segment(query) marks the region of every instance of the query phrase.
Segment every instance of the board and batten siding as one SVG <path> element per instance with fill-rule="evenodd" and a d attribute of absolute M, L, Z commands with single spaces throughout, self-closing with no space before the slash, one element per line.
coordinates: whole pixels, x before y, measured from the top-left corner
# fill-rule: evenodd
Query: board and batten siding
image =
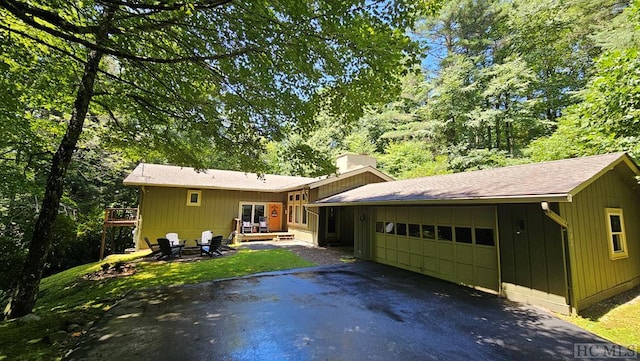
<path fill-rule="evenodd" d="M 201 206 L 187 206 L 187 188 L 151 187 L 143 187 L 140 208 L 140 220 L 138 234 L 138 248 L 143 249 L 147 247 L 142 238 L 147 236 L 152 242 L 170 232 L 176 232 L 181 239 L 192 240 L 199 239 L 203 231 L 210 230 L 217 235 L 227 236 L 233 229 L 233 220 L 238 217 L 240 202 L 254 202 L 261 203 L 276 202 L 285 203 L 286 193 L 271 193 L 201 189 Z"/>
<path fill-rule="evenodd" d="M 591 305 L 632 287 L 640 283 L 640 198 L 630 181 L 626 180 L 618 173 L 622 165 L 600 177 L 573 197 L 572 202 L 560 204 L 560 214 L 569 224 L 569 249 L 574 300 L 573 305 L 579 311 Z M 628 254 L 628 258 L 610 260 L 609 241 L 605 208 L 621 208 L 623 212 Z"/>
<path fill-rule="evenodd" d="M 318 198 L 311 201 L 313 201 L 327 197 L 349 190 L 371 183 L 375 183 L 384 182 L 385 180 L 369 172 L 358 174 L 344 179 L 340 179 L 325 185 L 320 186 L 318 189 Z"/>
<path fill-rule="evenodd" d="M 498 220 L 500 239 L 500 256 L 502 291 L 503 295 L 512 300 L 532 304 L 540 305 L 557 312 L 570 313 L 567 297 L 567 287 L 565 273 L 562 231 L 561 227 L 545 215 L 539 203 L 529 204 L 498 204 Z M 555 203 L 550 206 L 557 212 L 559 206 Z"/>
<path fill-rule="evenodd" d="M 371 183 L 385 182 L 385 180 L 376 175 L 369 172 L 365 172 L 342 179 L 338 179 L 330 183 L 309 190 L 309 204 L 321 199 Z M 288 231 L 294 234 L 296 239 L 317 245 L 322 245 L 326 244 L 326 217 L 325 210 L 315 207 L 307 213 L 308 221 L 307 226 L 289 225 Z M 353 211 L 348 207 L 342 207 L 340 211 L 341 218 L 338 224 L 340 228 L 338 232 L 342 241 L 346 244 L 353 244 L 354 226 L 352 222 L 353 218 Z"/>

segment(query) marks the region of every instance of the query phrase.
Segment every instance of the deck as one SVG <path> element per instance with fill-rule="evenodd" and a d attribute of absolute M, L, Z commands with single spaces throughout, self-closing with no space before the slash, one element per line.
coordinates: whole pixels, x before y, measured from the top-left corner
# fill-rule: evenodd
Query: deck
<path fill-rule="evenodd" d="M 293 240 L 294 236 L 293 233 L 285 232 L 267 232 L 265 233 L 241 233 L 237 235 L 237 241 L 240 242 L 262 240 L 272 240 L 276 241 L 281 240 Z"/>

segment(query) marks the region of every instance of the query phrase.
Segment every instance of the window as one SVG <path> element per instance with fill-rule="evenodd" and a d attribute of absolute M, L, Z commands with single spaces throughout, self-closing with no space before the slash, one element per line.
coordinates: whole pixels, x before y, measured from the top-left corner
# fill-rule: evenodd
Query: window
<path fill-rule="evenodd" d="M 396 234 L 402 236 L 406 236 L 407 234 L 407 224 L 402 223 L 398 223 L 397 226 Z"/>
<path fill-rule="evenodd" d="M 435 239 L 436 237 L 436 235 L 435 226 L 431 225 L 422 225 L 422 234 L 423 238 L 430 239 Z"/>
<path fill-rule="evenodd" d="M 608 240 L 611 260 L 629 257 L 628 256 L 622 209 L 618 208 L 605 208 L 606 216 L 608 235 Z"/>
<path fill-rule="evenodd" d="M 200 206 L 201 204 L 201 191 L 199 190 L 188 190 L 187 193 L 187 206 Z"/>
<path fill-rule="evenodd" d="M 288 223 L 294 225 L 307 226 L 308 220 L 307 210 L 305 206 L 308 202 L 308 197 L 307 190 L 300 190 L 302 191 L 288 192 L 288 207 L 289 212 L 288 217 Z"/>
<path fill-rule="evenodd" d="M 453 240 L 452 233 L 452 227 L 448 226 L 437 226 L 437 230 L 438 240 L 451 241 Z"/>
<path fill-rule="evenodd" d="M 408 227 L 408 232 L 409 236 L 414 237 L 420 238 L 420 226 L 417 224 L 409 224 Z"/>
<path fill-rule="evenodd" d="M 464 243 L 471 244 L 472 242 L 472 233 L 471 228 L 467 227 L 455 227 L 455 241 L 459 243 Z"/>
<path fill-rule="evenodd" d="M 481 228 L 475 228 L 475 233 L 476 245 L 493 246 L 495 245 L 494 234 L 494 233 L 493 229 Z"/>
<path fill-rule="evenodd" d="M 390 234 L 395 234 L 395 224 L 392 222 L 387 222 L 385 226 L 385 233 Z"/>
<path fill-rule="evenodd" d="M 375 226 L 377 234 L 378 233 L 385 233 L 385 227 L 384 222 L 379 221 L 377 223 L 376 221 L 376 226 Z"/>
<path fill-rule="evenodd" d="M 258 225 L 261 217 L 265 217 L 266 205 L 261 203 L 255 204 L 247 202 L 240 203 L 240 217 L 243 222 L 249 222 L 254 225 Z"/>

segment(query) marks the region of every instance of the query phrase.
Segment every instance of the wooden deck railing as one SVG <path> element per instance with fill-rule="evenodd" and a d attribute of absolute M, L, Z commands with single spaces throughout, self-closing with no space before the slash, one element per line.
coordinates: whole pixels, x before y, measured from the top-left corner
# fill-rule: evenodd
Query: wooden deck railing
<path fill-rule="evenodd" d="M 105 211 L 105 216 L 104 220 L 105 224 L 114 225 L 135 225 L 138 219 L 138 208 L 106 208 Z"/>

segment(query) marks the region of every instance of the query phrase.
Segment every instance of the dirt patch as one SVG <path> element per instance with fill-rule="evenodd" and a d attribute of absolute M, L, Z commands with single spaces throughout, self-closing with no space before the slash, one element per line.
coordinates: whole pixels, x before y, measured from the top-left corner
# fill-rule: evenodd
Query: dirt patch
<path fill-rule="evenodd" d="M 113 264 L 106 263 L 101 266 L 101 270 L 91 273 L 84 275 L 83 278 L 85 280 L 100 280 L 109 278 L 118 277 L 129 276 L 135 274 L 137 264 L 132 262 L 117 262 Z"/>

